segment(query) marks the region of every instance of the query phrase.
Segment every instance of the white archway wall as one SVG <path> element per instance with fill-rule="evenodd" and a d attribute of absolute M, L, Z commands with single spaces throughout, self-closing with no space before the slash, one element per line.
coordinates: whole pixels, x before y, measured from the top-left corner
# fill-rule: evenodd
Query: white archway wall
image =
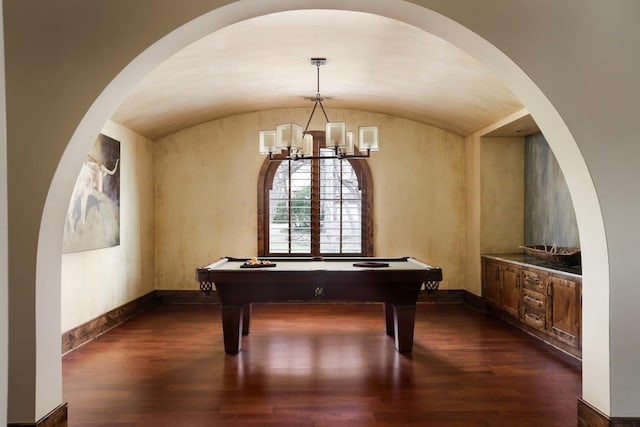
<path fill-rule="evenodd" d="M 521 83 L 516 93 L 531 112 L 549 141 L 567 179 L 578 215 L 584 258 L 583 329 L 583 398 L 597 407 L 616 416 L 637 416 L 639 372 L 633 353 L 640 347 L 640 336 L 629 333 L 627 325 L 635 317 L 633 303 L 639 296 L 640 289 L 634 281 L 633 244 L 640 238 L 638 223 L 640 203 L 635 185 L 638 181 L 638 170 L 629 159 L 640 159 L 640 153 L 634 128 L 639 109 L 638 95 L 639 87 L 634 78 L 640 70 L 637 23 L 640 12 L 640 4 L 631 1 L 617 3 L 615 7 L 599 2 L 564 2 L 561 8 L 545 14 L 544 10 L 534 7 L 526 11 L 516 2 L 501 6 L 501 12 L 480 33 L 490 41 L 498 41 L 503 51 L 511 54 L 544 91 L 565 120 L 572 133 L 556 121 L 554 107 L 535 95 L 536 89 Z M 606 243 L 603 230 L 592 234 L 593 227 L 602 227 L 597 201 L 588 197 L 592 192 L 592 184 L 584 177 L 593 176 L 599 196 L 607 231 Z M 526 23 L 543 21 L 545 32 L 536 35 L 536 27 Z M 580 151 L 589 164 L 589 171 L 579 161 Z M 547 58 L 543 61 L 539 51 L 548 50 Z M 567 143 L 573 139 L 579 142 L 579 148 Z M 597 341 L 610 337 L 609 346 Z M 505 82 L 514 82 L 511 78 L 503 76 Z M 610 390 L 608 412 L 606 400 Z M 508 34 L 519 35 L 509 39 Z M 524 46 L 519 40 L 528 40 Z M 609 265 L 607 270 L 607 248 Z"/>
<path fill-rule="evenodd" d="M 5 2 L 5 36 L 8 115 L 8 136 L 9 182 L 20 183 L 8 188 L 9 241 L 11 256 L 9 260 L 9 280 L 11 285 L 9 318 L 14 327 L 9 331 L 8 422 L 32 422 L 40 419 L 62 402 L 62 384 L 60 354 L 60 310 L 61 242 L 65 213 L 61 206 L 68 201 L 79 169 L 96 135 L 135 83 L 169 55 L 228 22 L 243 19 L 234 8 L 211 19 L 204 25 L 196 25 L 153 46 L 156 41 L 180 25 L 226 2 L 193 1 L 176 7 L 172 4 L 159 5 L 153 0 L 141 1 L 118 8 L 110 1 L 94 2 L 91 7 L 78 9 L 79 2 Z M 136 60 L 136 55 L 148 48 L 146 54 Z M 117 25 L 118 31 L 114 31 L 114 16 L 118 16 Z M 154 10 L 154 19 L 147 19 L 150 10 Z M 25 164 L 38 166 L 34 168 L 16 167 Z"/>
<path fill-rule="evenodd" d="M 27 335 L 38 333 L 38 344 L 29 341 L 10 347 L 11 371 L 25 379 L 35 375 L 26 356 L 34 355 L 38 364 L 36 386 L 10 397 L 10 421 L 33 421 L 61 403 L 59 372 L 59 328 L 56 324 L 55 306 L 59 307 L 59 248 L 64 211 L 57 200 L 68 200 L 80 164 L 93 138 L 132 85 L 166 55 L 207 33 L 244 17 L 302 7 L 315 7 L 369 11 L 411 23 L 454 43 L 495 69 L 532 113 L 556 154 L 574 199 L 585 259 L 585 323 L 584 399 L 614 416 L 633 416 L 637 407 L 631 399 L 638 395 L 637 362 L 632 359 L 640 339 L 624 332 L 639 317 L 630 304 L 638 299 L 638 287 L 634 285 L 634 262 L 628 254 L 640 231 L 640 208 L 633 184 L 640 181 L 634 160 L 638 158 L 633 130 L 640 97 L 635 79 L 640 63 L 636 49 L 638 5 L 632 0 L 620 0 L 614 9 L 603 2 L 570 0 L 558 6 L 520 0 L 507 3 L 484 0 L 470 4 L 424 0 L 416 3 L 429 7 L 472 29 L 513 58 L 548 96 L 550 103 L 526 75 L 483 40 L 426 10 L 400 1 L 242 1 L 202 18 L 165 38 L 125 68 L 137 53 L 171 30 L 216 6 L 207 0 L 192 0 L 178 7 L 149 0 L 121 6 L 108 1 L 94 2 L 91 8 L 78 8 L 76 3 L 43 1 L 5 3 L 7 71 L 9 183 L 8 199 L 11 255 L 9 276 L 12 289 L 26 289 L 11 296 L 10 304 L 33 313 L 36 287 L 39 299 L 50 303 L 38 307 L 38 321 L 11 315 Z M 588 176 L 592 174 L 603 208 L 608 240 L 606 245 L 599 206 Z M 609 270 L 607 250 L 611 253 L 611 300 L 615 310 L 609 315 Z M 122 17 L 116 32 L 107 17 Z M 28 163 L 38 166 L 28 171 L 15 166 Z M 572 133 L 563 125 L 551 102 L 566 121 Z M 154 10 L 154 20 L 144 19 L 148 10 Z M 584 155 L 590 170 L 580 161 L 580 152 Z M 41 378 L 45 368 L 54 374 Z M 609 328 L 612 348 L 609 354 Z M 572 143 L 577 139 L 581 151 Z M 30 198 L 19 197 L 26 191 Z"/>

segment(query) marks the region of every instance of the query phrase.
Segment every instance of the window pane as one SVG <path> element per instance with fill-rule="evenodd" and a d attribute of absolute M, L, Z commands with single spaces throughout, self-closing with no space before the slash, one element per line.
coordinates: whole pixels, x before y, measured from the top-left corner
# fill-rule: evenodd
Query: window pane
<path fill-rule="evenodd" d="M 361 199 L 356 200 L 347 200 L 343 201 L 342 210 L 342 215 L 343 221 L 342 228 L 343 252 L 348 252 L 352 253 L 361 251 L 362 222 L 361 211 Z"/>
<path fill-rule="evenodd" d="M 320 252 L 325 253 L 361 253 L 361 193 L 356 173 L 350 163 L 346 160 L 331 159 L 321 161 L 320 178 L 320 207 L 321 211 L 320 238 Z"/>
<path fill-rule="evenodd" d="M 269 195 L 269 252 L 274 253 L 310 253 L 311 247 L 311 161 L 290 162 L 282 161 L 279 166 L 274 176 L 273 185 Z"/>
<path fill-rule="evenodd" d="M 359 188 L 359 182 L 354 170 L 347 161 L 348 167 L 343 167 L 342 186 L 341 188 L 342 192 L 342 198 L 344 199 L 361 200 L 361 192 Z"/>

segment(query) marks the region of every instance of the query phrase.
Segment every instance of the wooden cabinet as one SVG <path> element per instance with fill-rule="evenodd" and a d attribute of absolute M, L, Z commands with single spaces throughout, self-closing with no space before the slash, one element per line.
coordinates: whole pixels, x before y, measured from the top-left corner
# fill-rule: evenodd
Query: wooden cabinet
<path fill-rule="evenodd" d="M 578 281 L 552 275 L 549 279 L 548 295 L 549 303 L 549 330 L 556 338 L 571 345 L 579 345 L 581 336 L 581 287 Z"/>
<path fill-rule="evenodd" d="M 482 288 L 484 300 L 492 312 L 560 348 L 580 357 L 581 339 L 581 279 L 578 275 L 522 262 L 525 258 L 521 255 L 510 255 L 504 259 L 497 256 L 486 256 L 482 258 L 483 278 Z"/>
<path fill-rule="evenodd" d="M 491 304 L 495 306 L 500 306 L 502 301 L 501 296 L 501 283 L 502 281 L 500 263 L 488 261 L 484 263 L 483 272 L 483 297 Z"/>
<path fill-rule="evenodd" d="M 504 310 L 515 317 L 519 316 L 521 299 L 520 292 L 521 273 L 518 267 L 508 265 L 502 266 L 502 306 Z"/>
<path fill-rule="evenodd" d="M 483 298 L 491 305 L 506 311 L 514 316 L 519 316 L 520 306 L 520 289 L 521 275 L 520 271 L 517 267 L 494 261 L 486 260 L 483 264 Z"/>

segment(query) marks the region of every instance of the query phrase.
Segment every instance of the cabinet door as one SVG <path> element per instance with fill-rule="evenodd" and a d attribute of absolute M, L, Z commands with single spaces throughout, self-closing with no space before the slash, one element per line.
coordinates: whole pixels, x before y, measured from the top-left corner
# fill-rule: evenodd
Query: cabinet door
<path fill-rule="evenodd" d="M 579 347 L 580 342 L 581 302 L 581 287 L 580 282 L 552 276 L 549 279 L 549 288 L 548 292 L 549 302 L 549 328 L 551 333 L 557 338 L 569 344 Z"/>
<path fill-rule="evenodd" d="M 501 285 L 501 273 L 500 264 L 495 262 L 488 261 L 484 263 L 483 297 L 492 305 L 498 307 L 501 305 L 500 291 Z"/>
<path fill-rule="evenodd" d="M 517 318 L 519 317 L 521 295 L 520 294 L 520 283 L 521 279 L 520 274 L 520 270 L 517 266 L 504 265 L 502 273 L 502 308 L 511 315 Z"/>

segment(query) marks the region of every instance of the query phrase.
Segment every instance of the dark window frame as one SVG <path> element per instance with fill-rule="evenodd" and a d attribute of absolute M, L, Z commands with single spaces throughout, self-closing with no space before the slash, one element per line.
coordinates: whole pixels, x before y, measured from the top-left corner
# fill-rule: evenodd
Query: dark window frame
<path fill-rule="evenodd" d="M 361 233 L 361 253 L 328 254 L 314 253 L 312 248 L 312 254 L 284 254 L 291 257 L 302 256 L 373 256 L 373 184 L 371 172 L 365 159 L 347 159 L 353 168 L 358 178 L 359 188 L 362 192 Z M 270 161 L 267 157 L 261 168 L 258 179 L 258 204 L 257 208 L 258 216 L 258 256 L 284 255 L 269 252 L 269 191 L 272 187 L 275 174 L 281 161 Z M 314 139 L 314 153 L 319 153 L 320 148 L 325 148 L 324 131 L 310 131 Z M 319 173 L 314 173 L 312 180 L 314 187 L 319 186 Z M 320 230 L 313 228 L 312 233 L 320 234 Z M 317 196 L 313 203 L 319 203 Z"/>

